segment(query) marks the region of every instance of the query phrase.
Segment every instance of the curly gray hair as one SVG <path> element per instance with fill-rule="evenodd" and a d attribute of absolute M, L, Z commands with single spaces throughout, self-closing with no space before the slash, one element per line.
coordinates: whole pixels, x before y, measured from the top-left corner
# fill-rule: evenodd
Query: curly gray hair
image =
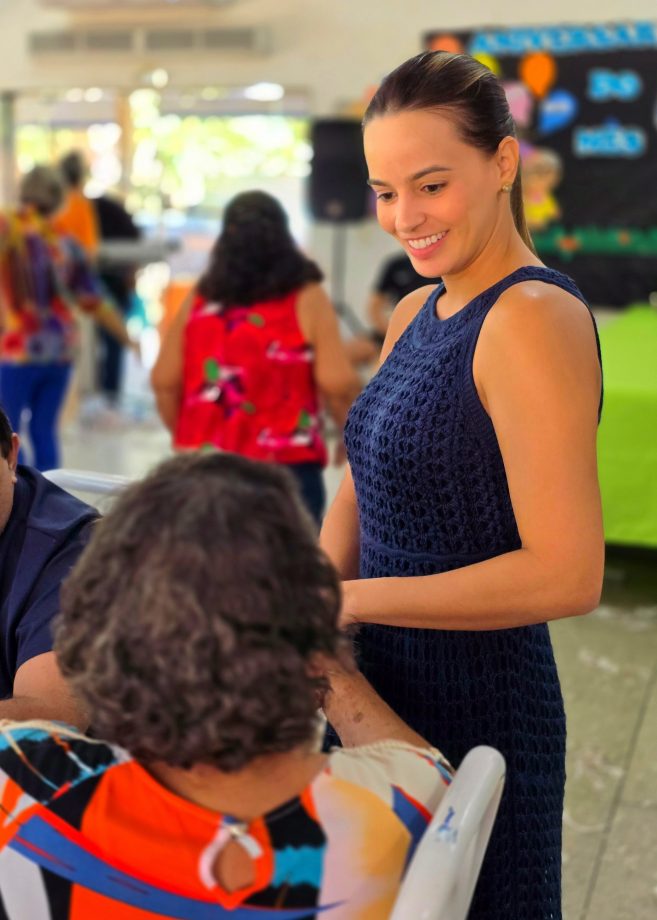
<path fill-rule="evenodd" d="M 287 751 L 314 740 L 318 697 L 328 686 L 317 666 L 318 656 L 339 657 L 346 651 L 338 623 L 340 596 L 339 577 L 316 543 L 313 525 L 300 502 L 292 479 L 286 470 L 224 453 L 183 454 L 164 462 L 144 480 L 128 488 L 101 522 L 62 592 L 61 613 L 55 628 L 55 649 L 63 672 L 89 711 L 95 735 L 127 748 L 141 762 L 158 760 L 182 767 L 205 762 L 225 771 L 239 770 L 258 756 Z"/>

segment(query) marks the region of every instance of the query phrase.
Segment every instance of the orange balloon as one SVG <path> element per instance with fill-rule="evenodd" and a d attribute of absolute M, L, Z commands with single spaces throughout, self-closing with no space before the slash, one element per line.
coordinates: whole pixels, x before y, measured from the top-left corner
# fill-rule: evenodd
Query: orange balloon
<path fill-rule="evenodd" d="M 432 36 L 429 43 L 429 50 L 433 51 L 438 50 L 453 53 L 463 53 L 464 49 L 463 44 L 456 36 L 447 34 L 441 34 L 436 36 Z"/>
<path fill-rule="evenodd" d="M 556 78 L 557 70 L 555 61 L 553 56 L 545 52 L 537 52 L 524 56 L 519 65 L 519 75 L 521 79 L 538 98 L 543 98 L 551 88 Z"/>

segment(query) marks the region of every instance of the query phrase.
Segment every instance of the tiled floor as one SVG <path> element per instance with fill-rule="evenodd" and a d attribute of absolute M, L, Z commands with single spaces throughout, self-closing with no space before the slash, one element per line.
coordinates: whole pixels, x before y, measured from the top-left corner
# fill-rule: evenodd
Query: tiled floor
<path fill-rule="evenodd" d="M 657 917 L 657 554 L 608 549 L 603 604 L 592 616 L 554 623 L 551 629 L 568 713 L 568 775 L 564 821 L 564 903 L 566 920 L 646 920 Z"/>
<path fill-rule="evenodd" d="M 653 920 L 657 915 L 657 554 L 609 550 L 603 604 L 592 616 L 553 623 L 552 632 L 568 713 L 568 777 L 564 823 L 564 920 Z M 142 422 L 128 424 L 110 415 L 100 419 L 88 410 L 82 422 L 68 428 L 64 437 L 64 460 L 67 466 L 138 476 L 169 452 L 167 436 L 146 410 Z M 333 494 L 340 476 L 336 470 L 327 471 L 328 493 Z"/>

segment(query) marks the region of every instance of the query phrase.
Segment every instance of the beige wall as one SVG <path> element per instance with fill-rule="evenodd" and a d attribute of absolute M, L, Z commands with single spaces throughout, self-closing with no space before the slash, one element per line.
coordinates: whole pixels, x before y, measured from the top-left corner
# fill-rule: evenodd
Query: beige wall
<path fill-rule="evenodd" d="M 95 55 L 92 60 L 35 61 L 26 50 L 26 35 L 30 30 L 67 27 L 74 19 L 69 13 L 46 9 L 36 0 L 0 0 L 0 88 L 15 88 L 83 85 L 132 86 L 147 66 L 167 66 L 174 84 L 210 82 L 241 84 L 267 79 L 289 85 L 309 87 L 314 112 L 321 114 L 331 112 L 343 101 L 360 95 L 363 89 L 377 80 L 395 64 L 419 50 L 421 34 L 426 30 L 474 25 L 546 23 L 560 21 L 597 21 L 630 18 L 652 18 L 656 16 L 653 0 L 633 0 L 628 5 L 618 0 L 554 0 L 549 4 L 532 4 L 515 0 L 468 0 L 459 4 L 435 0 L 237 0 L 222 10 L 168 11 L 147 15 L 142 12 L 140 19 L 154 22 L 224 26 L 263 25 L 271 29 L 273 50 L 267 55 L 242 58 L 233 54 L 209 55 L 186 60 L 176 53 L 165 60 L 150 55 L 129 58 Z M 125 22 L 130 13 L 95 14 L 92 21 Z"/>

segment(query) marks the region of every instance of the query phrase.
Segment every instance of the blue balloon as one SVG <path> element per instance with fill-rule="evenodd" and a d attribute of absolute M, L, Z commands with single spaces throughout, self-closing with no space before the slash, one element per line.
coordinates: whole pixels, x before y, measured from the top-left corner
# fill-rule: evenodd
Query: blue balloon
<path fill-rule="evenodd" d="M 576 117 L 578 110 L 578 101 L 568 90 L 556 89 L 541 103 L 538 130 L 541 135 L 549 134 L 568 126 Z"/>

